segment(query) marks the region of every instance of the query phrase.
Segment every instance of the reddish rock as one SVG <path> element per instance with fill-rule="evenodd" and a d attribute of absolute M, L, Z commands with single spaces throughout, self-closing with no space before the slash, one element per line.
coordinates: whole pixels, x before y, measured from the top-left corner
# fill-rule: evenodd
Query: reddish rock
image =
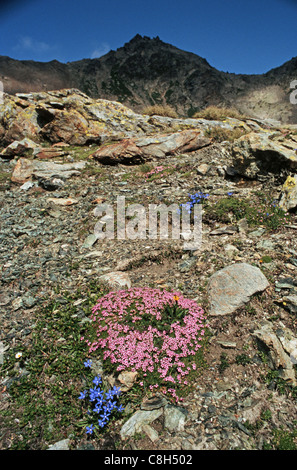
<path fill-rule="evenodd" d="M 33 171 L 33 162 L 30 160 L 24 158 L 20 158 L 17 162 L 12 174 L 11 179 L 12 182 L 19 183 L 24 183 L 30 179 L 32 175 Z"/>
<path fill-rule="evenodd" d="M 68 144 L 64 142 L 58 142 L 52 145 L 54 146 L 51 147 L 69 147 L 69 144 Z"/>
<path fill-rule="evenodd" d="M 180 153 L 193 151 L 208 145 L 211 143 L 210 139 L 206 138 L 200 130 L 190 129 L 170 134 L 166 134 L 136 138 L 125 139 L 118 143 L 103 146 L 92 155 L 92 157 L 102 163 L 112 164 L 123 163 L 136 163 L 154 158 L 161 158 L 167 155 L 172 155 Z"/>
<path fill-rule="evenodd" d="M 57 148 L 50 147 L 52 148 L 45 148 L 43 149 L 39 152 L 36 155 L 38 159 L 48 159 L 60 157 L 65 155 L 65 152 L 61 151 Z"/>

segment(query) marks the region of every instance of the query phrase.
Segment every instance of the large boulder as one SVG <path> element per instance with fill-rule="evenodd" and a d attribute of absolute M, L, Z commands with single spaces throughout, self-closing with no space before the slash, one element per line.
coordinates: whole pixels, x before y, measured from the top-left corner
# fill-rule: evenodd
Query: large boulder
<path fill-rule="evenodd" d="M 271 173 L 278 173 L 285 168 L 291 170 L 297 168 L 297 141 L 287 138 L 284 143 L 284 136 L 280 133 L 263 130 L 259 132 L 251 132 L 241 137 L 235 141 L 232 147 L 233 165 L 237 173 L 249 178 L 256 178 L 260 175 Z"/>
<path fill-rule="evenodd" d="M 260 269 L 246 263 L 236 263 L 214 273 L 210 278 L 208 286 L 208 291 L 210 306 L 210 315 L 224 315 L 232 313 L 249 301 L 251 296 L 258 292 L 264 291 L 270 284 Z"/>

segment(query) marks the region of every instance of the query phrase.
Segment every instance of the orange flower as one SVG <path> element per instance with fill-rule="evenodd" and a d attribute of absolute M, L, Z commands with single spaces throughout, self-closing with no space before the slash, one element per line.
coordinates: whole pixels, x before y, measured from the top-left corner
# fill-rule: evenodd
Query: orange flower
<path fill-rule="evenodd" d="M 175 295 L 174 296 L 174 300 L 177 302 L 179 300 L 179 296 Z"/>

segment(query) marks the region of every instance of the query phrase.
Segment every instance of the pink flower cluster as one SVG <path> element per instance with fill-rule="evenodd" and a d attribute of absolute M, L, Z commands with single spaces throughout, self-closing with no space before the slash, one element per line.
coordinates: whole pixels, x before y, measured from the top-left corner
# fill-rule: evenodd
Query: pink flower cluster
<path fill-rule="evenodd" d="M 149 172 L 145 174 L 145 178 L 148 178 L 154 174 L 157 174 L 164 171 L 164 167 L 162 166 L 157 166 L 154 168 Z"/>
<path fill-rule="evenodd" d="M 134 371 L 138 371 L 144 379 L 150 377 L 153 372 L 160 377 L 159 384 L 186 384 L 186 377 L 190 371 L 197 369 L 194 360 L 189 361 L 185 359 L 195 355 L 201 346 L 201 342 L 205 331 L 205 319 L 204 312 L 195 301 L 185 298 L 177 292 L 172 293 L 151 288 L 134 288 L 110 293 L 101 298 L 92 310 L 92 319 L 95 323 L 97 337 L 96 341 L 91 342 L 87 340 L 90 354 L 98 349 L 102 350 L 104 360 L 108 359 L 117 366 L 117 371 L 128 369 Z M 156 320 L 162 320 L 162 314 L 166 305 L 173 306 L 176 302 L 180 308 L 185 309 L 185 316 L 180 320 L 174 319 L 169 328 L 164 329 L 145 324 L 143 320 L 152 317 L 152 324 L 156 326 Z M 172 394 L 175 398 L 175 389 L 171 387 Z M 149 387 L 157 387 L 158 384 L 153 384 Z"/>

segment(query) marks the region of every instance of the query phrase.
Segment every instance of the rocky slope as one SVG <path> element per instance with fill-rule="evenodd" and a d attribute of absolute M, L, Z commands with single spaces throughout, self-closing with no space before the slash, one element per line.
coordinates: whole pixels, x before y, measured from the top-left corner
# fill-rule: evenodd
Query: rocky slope
<path fill-rule="evenodd" d="M 33 426 L 17 413 L 10 388 L 28 374 L 26 361 L 16 361 L 12 369 L 5 363 L 1 373 L 0 402 L 1 415 L 0 448 L 5 449 L 26 445 L 31 449 L 62 448 L 177 450 L 254 449 L 296 447 L 297 280 L 296 208 L 297 204 L 297 126 L 277 126 L 268 121 L 227 119 L 226 122 L 141 116 L 118 103 L 91 99 L 74 89 L 60 92 L 30 94 L 22 97 L 5 97 L 2 118 L 0 239 L 1 277 L 0 281 L 1 343 L 4 356 L 27 350 L 33 343 L 40 309 L 49 298 L 65 303 L 65 292 L 75 293 L 76 316 L 82 326 L 88 319 L 82 307 L 86 299 L 82 293 L 91 283 L 104 281 L 110 289 L 149 286 L 169 290 L 178 289 L 187 297 L 197 300 L 208 316 L 209 342 L 205 354 L 206 367 L 197 372 L 191 392 L 178 405 L 159 399 L 134 404 L 106 437 L 87 440 L 82 433 L 64 426 L 61 440 L 49 432 L 52 422 L 41 423 L 40 431 L 28 440 Z M 195 251 L 184 250 L 184 240 L 118 239 L 98 239 L 94 228 L 97 221 L 94 208 L 103 202 L 115 205 L 119 196 L 125 196 L 127 204 L 187 203 L 191 194 L 204 194 L 202 245 Z M 45 403 L 49 398 L 47 390 L 58 378 L 51 374 L 43 396 Z M 65 338 L 59 338 L 58 344 L 65 345 Z M 67 383 L 66 372 L 61 380 Z M 42 377 L 49 365 L 45 364 Z"/>
<path fill-rule="evenodd" d="M 260 118 L 270 118 L 293 123 L 297 122 L 297 106 L 290 103 L 290 83 L 296 79 L 296 58 L 262 75 L 243 75 L 223 72 L 214 68 L 203 58 L 192 53 L 184 51 L 162 41 L 157 37 L 152 39 L 137 35 L 130 42 L 98 59 L 86 59 L 65 64 L 54 61 L 47 63 L 41 63 L 30 61 L 19 61 L 6 57 L 0 57 L 1 81 L 2 79 L 6 93 L 46 91 L 67 88 L 76 88 L 93 98 L 100 98 L 119 101 L 137 111 L 150 104 L 168 104 L 174 107 L 181 116 L 192 116 L 194 112 L 212 104 L 219 105 L 234 106 L 244 113 Z"/>

